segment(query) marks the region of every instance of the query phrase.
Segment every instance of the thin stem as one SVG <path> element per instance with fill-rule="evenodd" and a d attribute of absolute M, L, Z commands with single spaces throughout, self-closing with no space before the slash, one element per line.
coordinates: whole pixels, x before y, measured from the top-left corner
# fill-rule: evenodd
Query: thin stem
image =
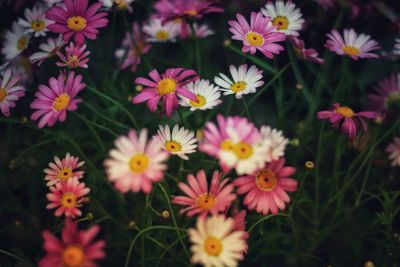
<path fill-rule="evenodd" d="M 261 223 L 265 221 L 270 219 L 270 218 L 279 216 L 288 217 L 288 214 L 279 213 L 277 214 L 271 214 L 267 216 L 263 217 L 257 221 L 252 225 L 249 227 L 248 232 L 251 233 L 255 227 L 256 226 Z"/>
<path fill-rule="evenodd" d="M 246 113 L 247 117 L 251 122 L 251 117 L 247 103 L 244 96 L 243 95 L 242 100 Z"/>
<path fill-rule="evenodd" d="M 2 249 L 0 249 L 0 253 L 1 253 L 8 256 L 13 258 L 19 261 L 28 266 L 35 266 L 29 262 L 27 262 L 27 261 L 12 253 Z"/>
<path fill-rule="evenodd" d="M 190 23 L 190 26 L 192 34 L 192 38 L 194 39 L 195 46 L 196 64 L 197 68 L 197 72 L 200 76 L 202 72 L 202 68 L 201 55 L 200 50 L 199 41 L 195 33 L 194 23 Z"/>

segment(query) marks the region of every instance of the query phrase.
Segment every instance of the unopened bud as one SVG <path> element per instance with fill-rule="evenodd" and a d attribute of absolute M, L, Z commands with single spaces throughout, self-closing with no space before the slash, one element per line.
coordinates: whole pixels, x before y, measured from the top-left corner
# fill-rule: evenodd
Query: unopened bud
<path fill-rule="evenodd" d="M 162 216 L 165 220 L 166 219 L 170 218 L 170 212 L 166 210 L 162 211 Z"/>
<path fill-rule="evenodd" d="M 310 161 L 306 161 L 305 163 L 305 167 L 310 170 L 314 169 L 315 165 L 314 167 L 314 162 Z"/>

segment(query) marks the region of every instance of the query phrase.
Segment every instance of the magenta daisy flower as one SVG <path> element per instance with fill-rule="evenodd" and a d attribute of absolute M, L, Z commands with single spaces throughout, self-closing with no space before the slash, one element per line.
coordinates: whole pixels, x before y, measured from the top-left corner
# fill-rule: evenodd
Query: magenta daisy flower
<path fill-rule="evenodd" d="M 75 98 L 79 92 L 85 88 L 85 83 L 82 83 L 82 75 L 77 75 L 73 72 L 69 72 L 67 77 L 62 73 L 60 73 L 57 79 L 53 77 L 49 79 L 49 86 L 41 85 L 39 87 L 39 91 L 35 94 L 36 98 L 31 105 L 32 108 L 37 110 L 32 114 L 31 119 L 35 121 L 39 120 L 38 128 L 42 128 L 46 125 L 52 127 L 58 120 L 62 122 L 66 120 L 67 115 L 67 111 L 73 111 L 77 109 L 77 105 L 83 100 L 79 98 Z"/>
<path fill-rule="evenodd" d="M 361 126 L 365 133 L 368 129 L 368 125 L 365 119 L 374 119 L 377 117 L 377 113 L 368 111 L 355 113 L 352 109 L 347 106 L 342 106 L 338 103 L 334 103 L 331 110 L 318 112 L 317 115 L 318 119 L 328 119 L 334 128 L 340 128 L 342 133 L 348 135 L 349 139 L 354 139 L 356 136 L 358 128 Z"/>
<path fill-rule="evenodd" d="M 392 160 L 391 166 L 396 166 L 396 165 L 400 167 L 400 138 L 398 137 L 394 137 L 393 142 L 388 145 L 386 149 L 386 151 L 389 155 L 389 159 Z"/>
<path fill-rule="evenodd" d="M 145 86 L 145 87 L 138 95 L 134 97 L 132 102 L 135 104 L 146 102 L 149 109 L 153 112 L 157 111 L 157 106 L 160 100 L 163 100 L 163 112 L 168 116 L 170 116 L 174 110 L 178 109 L 178 96 L 185 97 L 197 103 L 198 100 L 195 94 L 184 87 L 187 84 L 200 78 L 194 70 L 189 70 L 181 68 L 171 68 L 166 70 L 164 74 L 160 75 L 157 70 L 153 70 L 148 74 L 152 80 L 140 77 L 135 80 L 135 83 Z"/>
<path fill-rule="evenodd" d="M 64 228 L 61 235 L 61 240 L 60 240 L 48 230 L 44 230 L 42 234 L 44 241 L 43 247 L 47 254 L 39 261 L 39 267 L 79 267 L 77 266 L 98 267 L 95 261 L 105 258 L 104 248 L 106 244 L 104 240 L 94 240 L 101 228 L 97 225 L 92 226 L 87 230 L 78 231 L 78 222 L 74 222 L 68 219 L 65 222 Z"/>
<path fill-rule="evenodd" d="M 297 190 L 298 182 L 290 177 L 296 172 L 296 168 L 288 166 L 284 166 L 286 159 L 282 158 L 267 164 L 266 163 L 265 167 L 252 174 L 236 178 L 233 183 L 237 187 L 237 193 L 241 195 L 246 194 L 243 202 L 249 210 L 254 210 L 266 216 L 270 211 L 274 214 L 278 213 L 278 210 L 285 210 L 286 204 L 290 202 L 290 198 L 287 192 L 294 192 Z"/>
<path fill-rule="evenodd" d="M 7 117 L 10 115 L 10 109 L 15 107 L 18 100 L 25 95 L 25 88 L 21 85 L 17 85 L 21 78 L 19 75 L 12 77 L 12 73 L 11 69 L 7 69 L 2 77 L 0 75 L 0 108 L 3 115 Z"/>
<path fill-rule="evenodd" d="M 354 29 L 344 29 L 344 39 L 337 30 L 333 29 L 328 35 L 327 33 L 328 39 L 325 44 L 325 48 L 326 47 L 337 54 L 343 56 L 350 56 L 353 60 L 357 60 L 360 58 L 379 58 L 379 55 L 370 52 L 380 48 L 379 44 L 374 40 L 371 39 L 371 36 L 363 34 L 358 35 Z"/>
<path fill-rule="evenodd" d="M 46 13 L 46 18 L 47 18 L 56 22 L 49 25 L 47 28 L 53 32 L 63 34 L 65 41 L 68 41 L 73 35 L 77 44 L 83 44 L 86 38 L 93 40 L 95 40 L 99 31 L 98 29 L 107 26 L 108 21 L 106 12 L 96 13 L 102 6 L 101 2 L 94 3 L 88 7 L 88 0 L 65 0 L 64 5 L 51 7 Z"/>
<path fill-rule="evenodd" d="M 228 30 L 233 34 L 232 39 L 242 41 L 243 43 L 242 51 L 246 53 L 250 52 L 251 54 L 255 54 L 258 49 L 263 54 L 269 58 L 273 58 L 274 54 L 278 54 L 285 49 L 283 47 L 275 42 L 280 42 L 286 40 L 286 35 L 280 32 L 276 32 L 276 26 L 271 26 L 271 17 L 264 17 L 261 12 L 251 12 L 250 26 L 244 17 L 240 14 L 236 14 L 237 21 L 232 20 L 227 23 L 231 26 Z"/>
<path fill-rule="evenodd" d="M 233 192 L 233 184 L 227 184 L 230 180 L 227 178 L 221 181 L 221 173 L 214 171 L 210 187 L 208 185 L 207 179 L 204 170 L 200 170 L 197 174 L 196 177 L 191 174 L 187 175 L 188 184 L 182 183 L 178 183 L 179 188 L 188 196 L 174 196 L 172 200 L 173 204 L 185 205 L 186 207 L 180 211 L 181 214 L 186 213 L 189 218 L 195 215 L 199 215 L 201 217 L 205 217 L 209 214 L 216 214 L 220 212 L 224 212 L 230 206 L 232 201 L 237 197 Z"/>
<path fill-rule="evenodd" d="M 62 159 L 56 156 L 54 158 L 54 162 L 49 162 L 49 168 L 42 170 L 46 173 L 45 180 L 49 182 L 47 182 L 47 186 L 52 186 L 60 182 L 65 182 L 71 178 L 75 178 L 80 179 L 83 177 L 84 171 L 76 170 L 84 165 L 84 161 L 79 162 L 79 157 L 71 156 L 68 152 L 65 157 Z"/>
<path fill-rule="evenodd" d="M 86 57 L 90 54 L 90 51 L 85 51 L 87 46 L 85 45 L 82 46 L 76 45 L 72 42 L 68 45 L 70 46 L 65 47 L 65 57 L 61 52 L 57 51 L 57 55 L 58 55 L 61 61 L 57 62 L 56 65 L 60 67 L 68 67 L 71 69 L 77 68 L 79 67 L 84 68 L 88 68 L 87 62 L 90 60 Z"/>
<path fill-rule="evenodd" d="M 305 46 L 304 41 L 296 37 L 290 37 L 289 40 L 293 46 L 299 57 L 305 60 L 320 64 L 324 64 L 324 60 L 320 58 L 318 53 L 315 49 L 311 48 L 307 49 Z"/>
<path fill-rule="evenodd" d="M 55 216 L 59 217 L 63 215 L 68 218 L 74 218 L 82 214 L 80 208 L 86 200 L 85 196 L 90 192 L 90 189 L 85 186 L 85 183 L 80 183 L 76 177 L 68 179 L 65 183 L 58 183 L 48 189 L 52 192 L 47 194 L 47 199 L 51 202 L 47 205 L 47 209 L 55 209 Z"/>
<path fill-rule="evenodd" d="M 400 73 L 396 74 L 392 74 L 379 82 L 377 86 L 374 89 L 374 91 L 367 95 L 368 99 L 368 107 L 372 110 L 376 112 L 381 114 L 385 114 L 391 111 L 400 111 Z"/>

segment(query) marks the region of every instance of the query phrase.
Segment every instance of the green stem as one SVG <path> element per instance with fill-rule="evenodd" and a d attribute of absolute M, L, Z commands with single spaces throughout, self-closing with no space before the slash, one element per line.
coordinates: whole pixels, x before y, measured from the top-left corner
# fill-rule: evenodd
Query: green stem
<path fill-rule="evenodd" d="M 28 266 L 35 266 L 29 262 L 27 262 L 27 261 L 12 253 L 2 249 L 0 249 L 0 253 L 1 253 L 8 256 L 13 258 Z"/>
<path fill-rule="evenodd" d="M 251 122 L 251 117 L 247 103 L 244 96 L 243 95 L 242 100 L 246 113 L 247 117 Z"/>
<path fill-rule="evenodd" d="M 190 23 L 190 26 L 192 34 L 192 38 L 194 39 L 195 46 L 196 64 L 197 68 L 197 72 L 200 76 L 202 72 L 202 68 L 201 55 L 200 50 L 199 41 L 195 33 L 194 24 L 192 23 Z"/>
<path fill-rule="evenodd" d="M 114 119 L 112 119 L 106 116 L 102 113 L 96 110 L 97 109 L 90 104 L 86 102 L 83 104 L 86 106 L 98 116 L 102 118 L 108 122 L 115 124 L 117 126 L 126 130 L 130 130 L 131 129 L 127 126 L 119 122 Z"/>
<path fill-rule="evenodd" d="M 267 216 L 263 217 L 257 221 L 252 225 L 249 227 L 248 232 L 251 233 L 256 226 L 261 223 L 265 221 L 270 219 L 270 218 L 279 216 L 288 217 L 288 214 L 279 213 L 277 214 L 271 214 Z"/>
<path fill-rule="evenodd" d="M 273 74 L 277 74 L 277 70 L 268 64 L 264 61 L 255 56 L 251 55 L 244 55 L 244 53 L 239 49 L 234 46 L 230 45 L 228 45 L 227 48 L 242 56 L 244 56 L 251 61 L 262 68 Z"/>

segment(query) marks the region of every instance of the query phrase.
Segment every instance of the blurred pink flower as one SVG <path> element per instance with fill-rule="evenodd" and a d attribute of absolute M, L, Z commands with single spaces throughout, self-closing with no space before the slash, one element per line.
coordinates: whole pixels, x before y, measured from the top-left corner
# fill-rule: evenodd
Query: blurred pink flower
<path fill-rule="evenodd" d="M 368 99 L 368 106 L 371 110 L 382 114 L 386 114 L 392 110 L 396 110 L 400 111 L 400 73 L 396 74 L 393 73 L 389 76 L 378 82 L 378 85 L 374 87 L 374 91 L 367 95 Z"/>
<path fill-rule="evenodd" d="M 32 64 L 37 63 L 38 63 L 38 67 L 39 66 L 47 59 L 53 56 L 61 49 L 64 44 L 64 42 L 62 36 L 63 35 L 59 35 L 58 38 L 53 38 L 51 37 L 47 38 L 46 42 L 40 43 L 39 48 L 41 51 L 33 53 L 29 58 L 29 59 Z"/>
<path fill-rule="evenodd" d="M 233 20 L 227 21 L 230 26 L 229 31 L 233 34 L 232 39 L 236 40 L 243 41 L 242 51 L 246 53 L 250 52 L 251 54 L 255 54 L 258 49 L 263 54 L 269 58 L 273 58 L 274 54 L 278 54 L 285 49 L 283 47 L 275 42 L 280 42 L 286 40 L 286 35 L 280 32 L 276 32 L 276 26 L 271 26 L 271 17 L 264 17 L 261 12 L 251 12 L 250 26 L 244 17 L 240 14 L 236 14 L 237 21 Z"/>
<path fill-rule="evenodd" d="M 340 129 L 342 133 L 346 134 L 351 140 L 355 138 L 357 133 L 358 128 L 361 126 L 366 133 L 368 129 L 368 125 L 365 119 L 374 119 L 377 117 L 377 113 L 368 111 L 355 113 L 352 109 L 346 106 L 342 106 L 338 103 L 334 103 L 331 110 L 318 112 L 317 115 L 318 119 L 328 119 L 334 128 Z"/>
<path fill-rule="evenodd" d="M 24 86 L 18 84 L 20 81 L 21 77 L 18 75 L 13 76 L 11 69 L 7 69 L 4 73 L 5 74 L 0 76 L 0 108 L 3 115 L 7 117 L 10 116 L 10 109 L 15 107 L 18 100 L 25 95 L 25 90 Z"/>
<path fill-rule="evenodd" d="M 335 0 L 314 0 L 324 8 L 326 9 L 333 8 L 335 5 Z"/>
<path fill-rule="evenodd" d="M 293 46 L 298 55 L 302 58 L 309 61 L 320 64 L 324 64 L 324 60 L 318 57 L 319 55 L 317 51 L 315 49 L 311 48 L 308 49 L 306 48 L 305 47 L 304 41 L 296 37 L 290 37 L 289 40 Z"/>
<path fill-rule="evenodd" d="M 298 182 L 290 177 L 296 172 L 296 168 L 288 166 L 284 166 L 286 160 L 282 158 L 267 164 L 266 163 L 265 167 L 250 175 L 242 176 L 237 178 L 232 182 L 237 188 L 237 194 L 246 194 L 243 202 L 249 210 L 254 210 L 266 216 L 270 211 L 274 214 L 278 213 L 278 210 L 285 210 L 286 204 L 290 202 L 290 196 L 285 192 L 294 192 L 297 190 Z"/>
<path fill-rule="evenodd" d="M 244 250 L 245 253 L 247 253 L 248 248 L 247 241 L 250 235 L 246 230 L 246 220 L 245 222 L 246 216 L 246 210 L 234 210 L 232 216 L 233 214 L 232 218 L 234 219 L 234 226 L 233 231 L 243 231 L 243 233 L 241 237 L 241 239 L 245 241 L 246 245 L 246 247 Z"/>
<path fill-rule="evenodd" d="M 75 45 L 74 42 L 70 42 L 69 46 L 65 46 L 65 56 L 59 51 L 56 52 L 59 57 L 61 61 L 57 61 L 56 65 L 60 67 L 68 67 L 71 69 L 77 68 L 79 67 L 84 68 L 88 68 L 87 62 L 90 60 L 86 57 L 90 54 L 90 51 L 85 51 L 87 46 L 85 45 L 81 46 L 79 45 Z"/>
<path fill-rule="evenodd" d="M 43 247 L 47 254 L 39 261 L 39 267 L 76 267 L 80 266 L 91 267 L 98 267 L 95 261 L 105 258 L 104 248 L 106 244 L 104 240 L 100 240 L 94 241 L 94 239 L 100 231 L 100 227 L 97 225 L 92 226 L 87 230 L 78 231 L 78 222 L 74 222 L 68 219 L 67 219 L 61 235 L 62 239 L 60 240 L 48 230 L 44 230 L 42 234 L 44 241 Z"/>
<path fill-rule="evenodd" d="M 68 152 L 65 157 L 62 159 L 56 156 L 54 158 L 54 162 L 49 162 L 49 168 L 42 170 L 46 173 L 45 180 L 49 182 L 47 182 L 47 186 L 52 186 L 60 182 L 64 182 L 72 178 L 77 177 L 75 178 L 80 179 L 83 177 L 84 171 L 80 171 L 77 169 L 84 165 L 85 161 L 78 162 L 80 158 L 71 156 Z"/>
<path fill-rule="evenodd" d="M 180 211 L 181 214 L 186 213 L 189 218 L 195 215 L 199 215 L 201 217 L 205 217 L 209 214 L 218 214 L 219 212 L 223 212 L 227 210 L 236 196 L 233 192 L 233 184 L 228 184 L 229 180 L 228 178 L 221 180 L 222 174 L 217 171 L 214 171 L 210 187 L 208 185 L 206 175 L 204 170 L 200 170 L 197 174 L 196 177 L 191 174 L 187 175 L 188 184 L 182 183 L 183 182 L 178 183 L 179 188 L 188 196 L 174 196 L 171 203 L 188 206 Z"/>
<path fill-rule="evenodd" d="M 174 110 L 178 108 L 178 96 L 182 96 L 190 99 L 197 103 L 198 101 L 196 95 L 184 87 L 186 84 L 199 79 L 197 73 L 193 70 L 189 70 L 181 68 L 170 68 L 160 75 L 157 70 L 153 70 L 148 74 L 152 80 L 140 77 L 135 80 L 135 83 L 145 86 L 145 87 L 138 95 L 134 97 L 132 102 L 135 104 L 146 102 L 149 109 L 153 112 L 157 111 L 157 106 L 160 100 L 163 100 L 163 112 L 168 116 L 170 116 Z"/>
<path fill-rule="evenodd" d="M 46 13 L 46 18 L 47 18 L 56 22 L 47 27 L 53 32 L 63 34 L 65 41 L 68 41 L 73 35 L 77 44 L 83 44 L 86 38 L 93 40 L 96 40 L 100 28 L 106 27 L 108 23 L 107 14 L 106 12 L 96 13 L 102 6 L 101 2 L 94 3 L 88 7 L 88 0 L 65 0 L 64 5 L 62 6 L 52 6 Z"/>
<path fill-rule="evenodd" d="M 392 160 L 391 166 L 400 166 L 400 138 L 398 137 L 394 137 L 393 142 L 391 143 L 387 146 L 386 151 L 389 155 L 389 159 Z"/>

